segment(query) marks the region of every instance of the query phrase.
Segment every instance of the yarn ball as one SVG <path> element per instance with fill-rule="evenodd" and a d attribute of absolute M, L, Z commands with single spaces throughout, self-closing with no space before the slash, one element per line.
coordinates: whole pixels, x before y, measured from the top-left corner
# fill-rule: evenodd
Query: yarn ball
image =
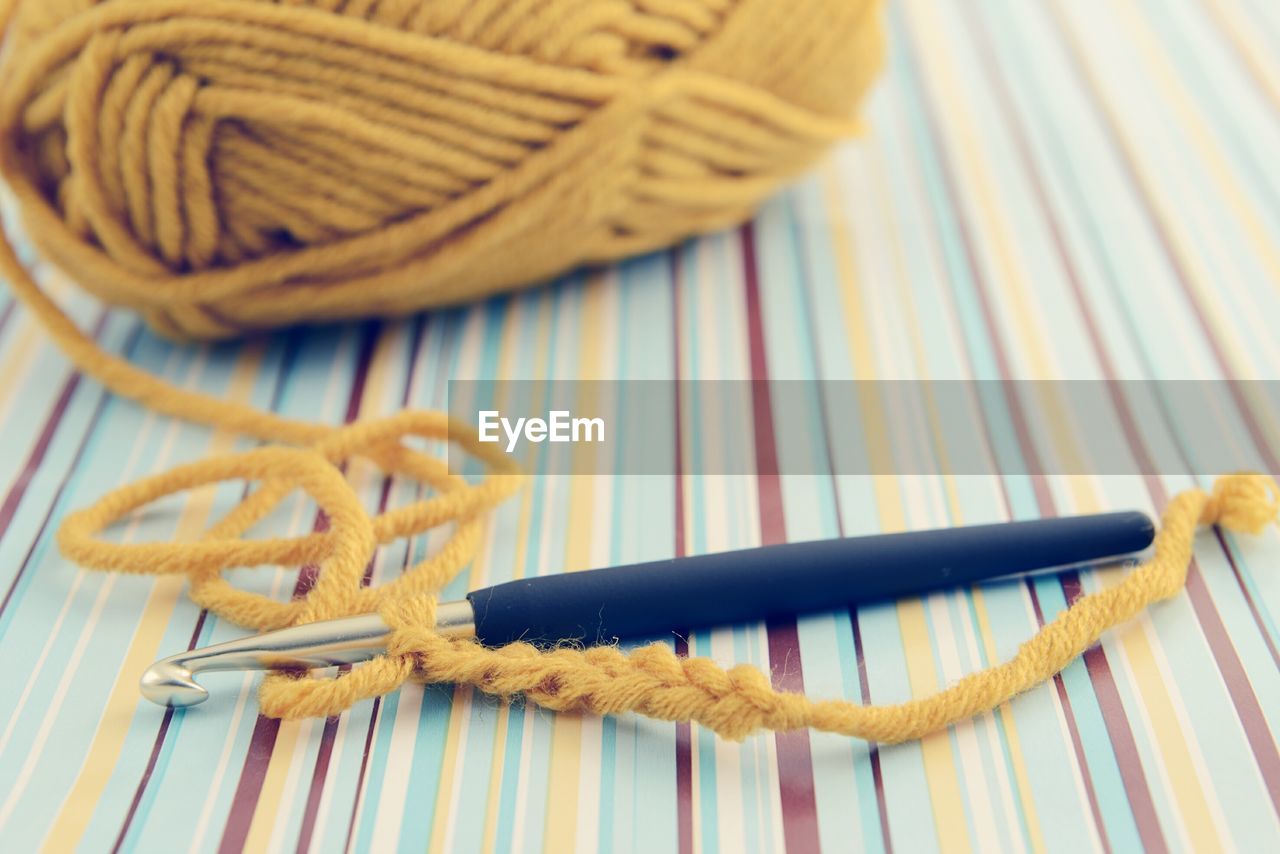
<path fill-rule="evenodd" d="M 883 48 L 879 0 L 162 0 L 17 0 L 0 74 L 0 168 L 18 199 L 28 232 L 46 258 L 98 298 L 138 310 L 154 329 L 174 337 L 215 338 L 300 322 L 402 314 L 544 280 L 566 270 L 638 253 L 741 221 L 770 193 L 854 127 L 853 114 L 880 66 Z"/>

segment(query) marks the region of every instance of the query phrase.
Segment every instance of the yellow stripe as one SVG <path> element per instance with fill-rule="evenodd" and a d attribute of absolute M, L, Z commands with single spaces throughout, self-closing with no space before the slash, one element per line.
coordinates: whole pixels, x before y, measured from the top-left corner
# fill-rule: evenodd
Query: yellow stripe
<path fill-rule="evenodd" d="M 1006 703 L 997 709 L 1003 725 L 1006 744 L 1030 844 L 1033 851 L 1042 852 L 1047 849 L 1035 804 L 1016 722 L 1010 704 Z M 943 438 L 942 420 L 934 399 L 930 394 L 926 400 L 927 417 L 950 518 L 951 525 L 964 525 L 965 519 Z M 903 288 L 898 292 L 906 314 L 911 320 L 905 324 L 920 379 L 930 379 L 927 369 L 928 361 L 921 337 L 917 311 L 909 288 Z M 998 657 L 989 615 L 981 590 L 975 587 L 971 593 L 979 631 L 987 661 L 996 661 Z M 909 275 L 905 262 L 901 240 L 892 240 L 892 258 L 896 281 L 907 282 Z M 871 169 L 881 207 L 887 212 L 889 194 L 884 168 Z"/>
<path fill-rule="evenodd" d="M 284 815 L 281 810 L 285 787 L 294 755 L 302 741 L 300 737 L 304 727 L 301 721 L 281 721 L 261 790 L 246 839 L 244 851 L 266 851 L 275 825 Z"/>
<path fill-rule="evenodd" d="M 1255 26 L 1250 22 L 1241 20 L 1242 12 L 1232 3 L 1225 3 L 1220 0 L 1208 0 L 1203 4 L 1217 21 L 1232 44 L 1235 53 L 1258 79 L 1259 87 L 1271 101 L 1274 107 L 1280 108 L 1280 66 L 1273 66 L 1274 53 L 1271 49 L 1261 44 Z"/>
<path fill-rule="evenodd" d="M 454 700 L 445 741 L 437 799 L 428 849 L 433 854 L 443 853 L 446 832 L 450 818 L 449 805 L 457 781 L 459 748 L 464 712 L 463 697 L 470 697 L 470 689 L 454 688 Z M 502 775 L 507 759 L 504 748 L 510 717 L 509 707 L 503 706 L 500 710 L 494 733 L 494 762 L 491 768 L 486 809 L 486 830 L 482 840 L 483 850 L 490 851 L 495 847 L 496 815 L 500 807 Z M 519 354 L 515 345 L 521 315 L 526 303 L 517 299 L 503 316 L 499 347 L 497 379 L 512 378 L 518 363 Z M 525 576 L 532 507 L 528 489 L 521 491 L 514 555 L 513 579 Z M 498 395 L 503 395 L 503 388 L 498 386 Z M 473 579 L 473 588 L 480 579 Z M 494 404 L 503 402 L 500 396 Z"/>
<path fill-rule="evenodd" d="M 493 743 L 486 806 L 486 818 L 482 840 L 482 851 L 493 851 L 496 844 L 497 813 L 499 808 L 503 766 L 508 755 L 503 748 L 507 734 L 510 717 L 509 707 L 505 704 L 498 707 L 494 726 Z M 482 541 L 469 576 L 469 585 L 473 590 L 486 584 L 492 559 L 492 552 L 489 539 L 485 537 Z M 519 538 L 516 555 L 517 566 L 523 566 L 523 538 Z M 485 525 L 492 524 L 492 518 L 486 518 Z M 498 409 L 502 410 L 502 404 L 495 400 Z M 527 537 L 527 528 L 523 532 Z"/>
<path fill-rule="evenodd" d="M 1112 8 L 1125 23 L 1129 44 L 1135 47 L 1159 83 L 1163 92 L 1175 108 L 1184 130 L 1195 146 L 1202 162 L 1208 165 L 1217 188 L 1222 191 L 1248 236 L 1257 257 L 1263 260 L 1269 281 L 1280 288 L 1280 257 L 1275 244 L 1266 234 L 1266 228 L 1258 217 L 1255 205 L 1251 204 L 1222 156 L 1222 149 L 1206 133 L 1206 124 L 1198 118 L 1185 89 L 1178 82 L 1165 54 L 1157 48 L 1148 24 L 1137 21 L 1131 2 L 1113 3 Z"/>
<path fill-rule="evenodd" d="M 496 832 L 501 802 L 501 789 L 505 768 L 512 757 L 504 750 L 510 723 L 510 709 L 504 704 L 499 710 L 495 725 L 493 758 L 487 797 L 485 830 L 482 841 L 482 851 L 490 852 L 496 849 Z M 521 494 L 516 530 L 516 540 L 514 550 L 514 564 L 511 577 L 515 579 L 525 577 L 527 569 L 526 562 L 533 507 L 529 489 L 524 489 Z M 514 348 L 509 345 L 513 336 L 504 333 L 502 345 L 508 357 L 514 357 Z M 514 325 L 509 324 L 504 332 L 514 329 Z M 500 365 L 504 361 L 500 355 Z M 440 848 L 433 847 L 434 852 Z"/>
<path fill-rule="evenodd" d="M 964 187 L 964 196 L 973 200 L 983 216 L 983 226 L 973 230 L 992 249 L 999 275 L 990 275 L 993 285 L 1002 286 L 1003 297 L 1020 322 L 1012 325 L 1015 331 L 1026 331 L 1040 328 L 1031 307 L 1032 289 L 1008 284 L 1033 281 L 1021 268 L 1007 237 L 1009 229 L 1001 209 L 992 197 L 986 164 L 965 134 L 976 131 L 968 121 L 971 111 L 954 108 L 966 100 L 948 69 L 957 63 L 944 40 L 936 38 L 937 27 L 917 26 L 912 30 L 921 41 L 920 60 L 926 66 L 941 65 L 927 76 L 945 94 L 936 101 L 945 121 L 960 127 L 960 133 L 948 135 L 949 145 L 964 159 L 964 165 L 956 170 L 957 174 L 971 177 L 972 184 Z M 1068 471 L 1084 471 L 1057 384 L 1034 383 L 1035 401 L 1021 401 L 1026 410 L 1041 413 L 1041 423 L 1047 424 L 1054 443 L 1053 454 Z M 1027 365 L 1028 370 L 1013 378 L 1052 379 L 1059 375 L 1044 349 L 1033 340 L 1028 348 L 1018 351 L 1019 363 Z M 1083 481 L 1072 478 L 1067 485 L 1077 499 L 1082 497 Z M 915 6 L 914 0 L 906 4 L 909 9 Z"/>
<path fill-rule="evenodd" d="M 489 782 L 486 805 L 486 819 L 481 851 L 493 851 L 496 843 L 495 835 L 501 788 L 503 766 L 507 755 L 503 747 L 506 738 L 510 715 L 509 706 L 503 705 L 498 708 L 497 716 L 495 720 Z M 469 586 L 473 589 L 485 585 L 492 556 L 488 537 L 482 539 L 469 578 Z M 523 538 L 517 548 L 516 565 L 523 565 Z M 486 519 L 485 525 L 492 524 L 492 519 Z M 502 405 L 495 401 L 500 411 Z"/>
<path fill-rule="evenodd" d="M 174 608 L 184 588 L 185 578 L 169 576 L 157 579 L 148 598 L 141 620 L 120 670 L 121 675 L 114 685 L 87 757 L 43 847 L 48 852 L 73 851 L 81 841 L 94 810 L 104 791 L 119 759 L 125 738 L 129 730 L 127 723 L 135 714 L 140 700 L 137 687 L 137 675 L 160 657 L 160 645 Z M 207 520 L 211 500 L 202 490 L 188 500 L 177 530 L 181 536 L 188 537 L 197 534 Z"/>
<path fill-rule="evenodd" d="M 0 366 L 0 399 L 9 400 L 13 398 L 20 379 L 28 374 L 31 364 L 27 355 L 38 351 L 40 338 L 44 336 L 43 328 L 25 312 L 19 312 L 20 316 L 14 319 L 18 325 L 12 341 L 7 349 L 10 355 Z"/>
<path fill-rule="evenodd" d="M 545 851 L 575 851 L 577 824 L 578 795 L 582 758 L 583 727 L 581 719 L 575 715 L 556 714 L 553 725 L 548 786 L 562 796 L 549 798 L 545 838 Z M 590 568 L 590 550 L 593 532 L 596 478 L 571 477 L 564 571 L 571 572 Z M 600 379 L 599 367 L 604 353 L 600 330 L 603 323 L 603 289 L 607 283 L 594 275 L 584 290 L 578 332 L 581 343 L 579 379 L 588 381 Z M 596 403 L 592 386 L 585 386 L 581 403 L 585 411 L 593 411 Z"/>
<path fill-rule="evenodd" d="M 1230 844 L 1229 837 L 1220 836 L 1218 827 L 1206 806 L 1204 790 L 1199 784 L 1200 774 L 1187 746 L 1195 734 L 1184 731 L 1174 709 L 1175 701 L 1164 681 L 1146 632 L 1135 626 L 1120 632 L 1121 642 L 1152 726 L 1159 740 L 1161 760 L 1175 793 L 1180 817 L 1185 826 L 1194 851 L 1205 852 L 1225 850 L 1224 843 Z M 1117 582 L 1123 574 L 1120 570 L 1107 574 Z"/>
<path fill-rule="evenodd" d="M 963 797 L 961 793 L 950 729 L 929 735 L 920 742 L 928 781 L 933 811 L 937 826 L 939 847 L 942 852 L 967 852 L 971 850 Z M 897 608 L 912 696 L 926 696 L 940 689 L 936 674 L 936 659 L 928 630 L 924 600 L 912 599 L 900 602 Z M 882 511 L 882 518 L 888 522 L 887 530 L 901 529 L 901 519 L 892 519 L 898 513 Z"/>
<path fill-rule="evenodd" d="M 288 770 L 298 749 L 307 749 L 312 740 L 300 740 L 298 728 L 282 722 L 270 756 L 246 841 L 246 850 L 264 850 L 269 839 L 273 824 L 279 820 L 285 795 L 285 787 L 289 779 Z M 396 336 L 382 333 L 375 344 L 360 401 L 360 412 L 378 411 L 388 403 L 385 398 L 392 374 L 403 359 L 398 350 Z M 354 485 L 367 484 L 376 471 L 367 461 L 353 460 L 348 466 L 347 479 Z M 398 408 L 399 400 L 392 402 Z"/>
<path fill-rule="evenodd" d="M 129 729 L 128 723 L 136 714 L 140 700 L 137 687 L 137 675 L 161 656 L 160 646 L 186 582 L 183 577 L 165 576 L 156 579 L 108 700 L 78 777 L 62 806 L 43 847 L 51 852 L 73 850 L 80 842 L 118 761 Z M 207 525 L 217 487 L 211 486 L 192 491 L 185 502 L 175 530 L 175 539 L 194 539 Z M 228 399 L 243 401 L 249 398 L 259 372 L 264 345 L 255 343 L 245 347 L 233 371 L 227 391 Z M 215 454 L 227 453 L 234 446 L 234 435 L 218 432 L 210 439 L 209 452 Z"/>
<path fill-rule="evenodd" d="M 1183 731 L 1172 707 L 1172 700 L 1161 680 L 1146 633 L 1139 631 L 1120 632 L 1120 644 L 1135 676 L 1136 686 L 1158 742 L 1158 760 L 1165 766 L 1179 813 L 1197 850 L 1216 850 L 1221 844 L 1205 801 L 1206 797 L 1186 744 L 1196 735 Z M 987 165 L 969 141 L 974 130 L 966 120 L 971 113 L 962 108 L 966 98 L 954 85 L 944 66 L 930 78 L 947 91 L 939 101 L 956 131 L 948 136 L 965 157 L 963 172 L 975 180 L 968 197 L 978 200 L 984 222 L 979 232 L 990 240 L 999 268 L 999 274 L 991 277 L 1016 317 L 1009 329 L 1019 337 L 1019 353 L 1030 363 L 1034 376 L 1053 377 L 1052 367 L 1039 337 L 1029 333 L 1036 328 L 1027 299 L 1027 290 L 1018 284 L 1030 280 L 1017 264 L 1007 242 L 1007 224 L 989 195 Z M 1071 477 L 1066 479 L 1072 494 L 1074 511 L 1089 513 L 1103 509 L 1089 477 Z M 1075 451 L 1062 419 L 1049 420 L 1055 429 L 1056 448 L 1066 455 Z M 920 52 L 926 62 L 951 60 L 945 46 L 932 39 L 928 49 Z M 914 29 L 928 39 L 927 27 Z"/>
<path fill-rule="evenodd" d="M 827 192 L 827 202 L 847 336 L 852 351 L 854 378 L 860 381 L 876 379 L 874 352 L 871 346 L 872 331 L 862 304 L 861 285 L 854 262 L 844 213 L 833 192 Z M 969 839 L 960 791 L 956 758 L 947 732 L 922 740 L 921 747 L 941 851 L 964 852 L 969 851 Z M 935 661 L 921 600 L 899 602 L 897 608 L 910 684 L 914 696 L 924 696 L 936 690 Z M 872 480 L 882 530 L 890 532 L 906 528 L 898 482 L 894 476 L 876 474 Z M 886 418 L 868 417 L 864 425 L 867 430 L 867 451 L 871 459 L 892 459 L 892 443 L 885 430 Z M 860 405 L 867 411 L 875 411 L 883 406 L 873 384 L 865 383 L 859 386 Z"/>
<path fill-rule="evenodd" d="M 1047 848 L 1036 808 L 1017 725 L 1010 705 L 1006 703 L 998 709 L 1013 771 L 1021 810 L 1025 820 L 1028 838 L 1033 851 L 1042 852 Z M 941 415 L 933 398 L 930 394 L 926 400 L 927 417 L 952 525 L 964 525 L 965 521 L 962 505 L 948 459 Z M 921 336 L 917 310 L 910 288 L 899 289 L 899 296 L 909 321 L 905 324 L 919 377 L 929 379 L 927 357 Z M 972 600 L 977 619 L 979 633 L 987 660 L 993 662 L 998 659 L 990 618 L 981 589 L 972 590 Z M 890 192 L 885 177 L 886 167 L 870 169 L 880 207 L 885 213 L 888 222 Z M 910 281 L 901 240 L 891 239 L 891 254 L 895 280 L 901 282 Z M 883 155 L 876 147 L 877 160 L 883 163 Z"/>
<path fill-rule="evenodd" d="M 509 706 L 503 705 L 499 707 L 494 727 L 494 745 L 490 766 L 490 775 L 481 848 L 482 852 L 493 852 L 496 848 L 496 833 L 501 802 L 501 789 L 504 768 L 509 756 L 503 748 L 508 731 L 510 716 Z"/>
<path fill-rule="evenodd" d="M 1195 144 L 1201 159 L 1209 165 L 1217 188 L 1223 192 L 1227 202 L 1243 226 L 1257 257 L 1266 269 L 1268 281 L 1280 289 L 1280 254 L 1257 213 L 1256 206 L 1250 203 L 1222 156 L 1221 149 L 1206 133 L 1206 125 L 1198 119 L 1184 88 L 1179 85 L 1167 59 L 1157 48 L 1148 27 L 1137 20 L 1130 3 L 1117 3 L 1114 7 L 1126 23 L 1129 31 L 1134 37 L 1131 41 L 1158 78 L 1165 94 L 1176 107 L 1183 126 Z M 1255 401 L 1255 393 L 1249 384 L 1244 384 L 1239 389 L 1251 405 L 1247 407 L 1256 420 L 1260 421 L 1263 434 L 1274 436 L 1280 429 L 1273 415 L 1274 409 L 1269 405 Z M 1234 277 L 1227 276 L 1214 279 L 1215 287 L 1207 290 L 1212 295 L 1234 283 Z M 1247 305 L 1251 302 L 1247 294 L 1241 294 Z"/>
<path fill-rule="evenodd" d="M 1170 215 L 1156 190 L 1162 183 L 1151 175 L 1145 159 L 1136 151 L 1124 131 L 1124 124 L 1105 97 L 1106 87 L 1102 85 L 1087 60 L 1089 53 L 1070 24 L 1051 3 L 1047 8 L 1052 12 L 1070 52 L 1079 58 L 1084 85 L 1098 93 L 1097 104 L 1107 123 L 1115 128 L 1117 141 L 1129 155 L 1127 159 L 1133 164 L 1133 175 L 1141 196 L 1149 200 L 1154 224 L 1168 236 L 1169 251 L 1186 277 L 1205 316 L 1206 338 L 1218 342 L 1228 363 L 1225 367 L 1233 377 L 1248 377 L 1253 376 L 1252 361 L 1241 349 L 1233 322 L 1223 316 L 1221 303 L 1215 295 L 1220 279 L 1209 274 L 1198 256 L 1187 251 L 1185 236 L 1178 226 L 1179 218 Z"/>
<path fill-rule="evenodd" d="M 453 698 L 441 765 L 440 779 L 429 845 L 429 852 L 443 852 L 450 816 L 450 803 L 457 783 L 461 729 L 469 713 L 472 688 L 465 686 L 458 686 L 453 689 Z"/>
<path fill-rule="evenodd" d="M 1027 765 L 1011 704 L 1006 702 L 996 709 L 1004 728 L 1010 761 L 1013 767 L 1015 782 L 1027 826 L 1027 832 L 1032 850 L 1040 853 L 1047 850 L 1037 812 L 1027 770 Z M 986 660 L 994 664 L 999 660 L 990 618 L 981 589 L 975 587 L 971 593 Z M 1086 815 L 1090 814 L 1085 804 Z M 957 517 L 956 524 L 962 524 Z"/>

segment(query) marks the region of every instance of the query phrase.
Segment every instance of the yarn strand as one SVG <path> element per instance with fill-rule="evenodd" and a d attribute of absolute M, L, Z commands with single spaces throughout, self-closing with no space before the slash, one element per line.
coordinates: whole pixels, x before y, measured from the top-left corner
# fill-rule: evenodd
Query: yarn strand
<path fill-rule="evenodd" d="M 1270 476 L 1239 473 L 1218 478 L 1209 494 L 1195 488 L 1176 495 L 1165 510 L 1152 557 L 1117 585 L 1083 597 L 1023 645 L 1012 659 L 967 677 L 935 695 L 896 705 L 868 706 L 777 691 L 757 668 L 742 665 L 726 670 L 706 659 L 680 658 L 660 643 L 626 654 L 612 647 L 542 651 L 521 642 L 494 649 L 434 634 L 435 594 L 475 556 L 484 513 L 517 489 L 521 478 L 501 454 L 475 440 L 465 443 L 494 473 L 478 486 L 449 474 L 443 463 L 401 443 L 409 435 L 438 439 L 468 435 L 439 413 L 411 412 L 337 428 L 299 422 L 178 388 L 102 351 L 41 291 L 6 240 L 0 240 L 0 272 L 77 367 L 118 394 L 161 412 L 270 440 L 308 444 L 303 448 L 267 448 L 199 461 L 114 491 L 91 507 L 67 516 L 57 537 L 64 554 L 90 569 L 189 575 L 193 600 L 235 623 L 262 630 L 379 610 L 394 630 L 387 654 L 334 678 L 270 674 L 259 689 L 262 713 L 287 719 L 338 714 L 359 700 L 391 692 L 407 681 L 464 684 L 507 699 L 519 695 L 548 709 L 603 714 L 633 712 L 665 720 L 694 721 L 728 739 L 740 739 L 760 729 L 812 728 L 887 743 L 913 739 L 992 709 L 1053 676 L 1111 629 L 1183 589 L 1197 526 L 1213 525 L 1257 534 L 1280 513 L 1280 493 Z M 195 543 L 110 544 L 94 536 L 120 517 L 165 495 L 232 477 L 264 483 Z M 336 466 L 357 454 L 369 457 L 391 475 L 419 477 L 441 491 L 435 498 L 369 518 Z M 452 519 L 459 525 L 444 549 L 390 584 L 372 590 L 359 581 L 378 544 L 427 530 Z M 288 540 L 245 541 L 239 537 L 296 486 L 308 492 L 332 519 L 329 531 Z M 320 580 L 304 599 L 283 603 L 235 589 L 220 573 L 236 566 L 319 564 Z"/>
<path fill-rule="evenodd" d="M 520 695 L 548 709 L 603 715 L 633 712 L 664 720 L 695 722 L 730 740 L 739 740 L 759 730 L 788 730 L 806 727 L 884 743 L 916 739 L 994 708 L 1051 678 L 1097 641 L 1104 632 L 1137 616 L 1151 604 L 1178 594 L 1185 584 L 1196 529 L 1202 525 L 1220 525 L 1229 530 L 1255 534 L 1276 520 L 1280 507 L 1280 491 L 1270 477 L 1259 474 L 1235 474 L 1218 478 L 1210 494 L 1194 488 L 1174 496 L 1165 511 L 1152 558 L 1129 573 L 1119 584 L 1082 597 L 1032 637 L 1007 661 L 970 675 L 933 695 L 894 705 L 861 705 L 841 700 L 814 700 L 804 695 L 775 690 L 764 672 L 745 664 L 726 670 L 707 659 L 677 657 L 666 644 L 656 644 L 625 654 L 610 646 L 544 652 L 522 642 L 491 650 L 469 640 L 447 639 L 433 632 L 434 599 L 387 601 L 380 613 L 394 629 L 386 661 L 355 678 L 275 677 L 265 680 L 259 697 L 264 714 L 286 718 L 332 715 L 401 681 L 465 684 L 506 699 Z"/>
<path fill-rule="evenodd" d="M 784 730 L 807 727 L 890 744 L 913 739 L 993 709 L 1050 678 L 1113 628 L 1184 588 L 1196 529 L 1207 524 L 1256 535 L 1280 513 L 1280 491 L 1270 476 L 1246 473 L 1220 477 L 1209 494 L 1196 488 L 1175 495 L 1165 510 L 1152 557 L 1117 585 L 1081 598 L 1027 642 L 1007 661 L 966 677 L 934 695 L 895 705 L 868 706 L 774 690 L 765 674 L 746 664 L 726 670 L 706 659 L 678 657 L 663 643 L 625 654 L 612 647 L 542 651 L 522 642 L 494 649 L 434 633 L 436 593 L 472 559 L 478 546 L 482 514 L 518 488 L 520 477 L 501 454 L 473 440 L 466 445 L 496 473 L 479 486 L 468 485 L 436 460 L 398 444 L 408 434 L 440 439 L 450 435 L 447 419 L 440 413 L 414 412 L 334 429 L 294 422 L 179 389 L 102 352 L 44 295 L 17 261 L 7 241 L 0 241 L 0 268 L 78 366 L 116 392 L 178 417 L 191 417 L 261 437 L 315 439 L 307 449 L 268 448 L 199 461 L 118 490 L 64 520 L 58 536 L 64 555 L 86 566 L 102 570 L 189 574 L 192 599 L 230 620 L 259 630 L 379 610 L 393 630 L 387 654 L 335 677 L 270 674 L 260 688 L 260 708 L 268 716 L 290 719 L 339 714 L 360 700 L 394 691 L 406 682 L 465 684 L 506 699 L 520 696 L 552 710 L 605 714 L 632 712 L 668 721 L 692 721 L 735 741 L 761 729 Z M 196 543 L 108 544 L 94 535 L 122 516 L 168 494 L 233 477 L 265 483 Z M 418 476 L 443 490 L 440 497 L 369 518 L 335 465 L 364 453 L 390 473 Z M 391 583 L 370 591 L 359 580 L 378 544 L 425 530 L 455 518 L 460 527 L 442 551 Z M 240 536 L 294 486 L 305 489 L 331 518 L 330 531 L 289 540 L 243 541 Z M 219 573 L 235 566 L 319 564 L 320 580 L 304 599 L 283 603 L 234 589 Z M 453 437 L 468 435 L 455 425 Z"/>

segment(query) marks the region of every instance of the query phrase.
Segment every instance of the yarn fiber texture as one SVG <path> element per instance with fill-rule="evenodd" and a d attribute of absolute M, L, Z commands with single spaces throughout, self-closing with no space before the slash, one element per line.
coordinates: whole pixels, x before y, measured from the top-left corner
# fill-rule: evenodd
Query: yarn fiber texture
<path fill-rule="evenodd" d="M 164 333 L 212 337 L 302 320 L 409 311 L 544 277 L 572 265 L 618 257 L 735 220 L 848 126 L 843 111 L 858 99 L 880 57 L 876 2 L 731 0 L 390 0 L 287 6 L 241 0 L 29 0 L 11 28 L 12 1 L 0 0 L 0 29 L 9 33 L 0 74 L 0 163 L 40 248 L 75 279 L 107 301 L 135 307 Z M 66 557 L 98 570 L 187 576 L 193 600 L 228 620 L 259 630 L 378 611 L 393 629 L 386 654 L 334 676 L 271 673 L 259 690 L 262 712 L 284 718 L 330 715 L 412 680 L 470 685 L 506 699 L 518 696 L 555 710 L 694 721 L 732 740 L 756 731 L 810 727 L 883 742 L 913 739 L 988 710 L 1045 681 L 1114 627 L 1182 589 L 1200 525 L 1258 533 L 1280 513 L 1280 489 L 1264 475 L 1236 474 L 1175 496 L 1165 510 L 1153 558 L 1111 587 L 1077 600 L 1008 659 L 926 698 L 873 707 L 776 691 L 760 670 L 677 656 L 661 643 L 626 654 L 613 647 L 543 651 L 521 642 L 494 649 L 434 632 L 437 594 L 478 552 L 486 513 L 522 481 L 502 454 L 453 428 L 442 413 L 416 411 L 335 427 L 295 420 L 173 386 L 98 348 L 41 289 L 6 237 L 0 240 L 0 273 L 74 365 L 115 392 L 163 414 L 263 440 L 265 447 L 193 462 L 116 490 L 63 520 L 57 540 Z M 194 542 L 113 543 L 98 536 L 112 523 L 165 496 L 226 480 L 248 480 L 254 489 Z M 343 475 L 341 466 L 357 456 L 430 489 L 429 497 L 370 516 Z M 447 524 L 454 528 L 443 548 L 386 585 L 369 587 L 365 573 L 379 545 Z M 223 574 L 256 565 L 317 567 L 316 583 L 300 598 L 284 602 L 238 589 Z M 309 494 L 329 519 L 326 529 L 294 538 L 247 538 L 251 528 L 296 489 Z M 458 478 L 414 442 L 456 438 L 490 470 L 478 484 Z"/>
<path fill-rule="evenodd" d="M 541 281 L 573 267 L 609 261 L 742 221 L 774 188 L 809 165 L 832 141 L 855 130 L 854 111 L 882 63 L 880 0 L 80 0 L 0 0 L 17 4 L 0 96 L 0 168 L 19 199 L 30 233 L 45 256 L 104 301 L 137 309 L 157 331 L 176 337 L 215 338 L 300 322 L 402 314 Z"/>
<path fill-rule="evenodd" d="M 447 426 L 442 416 L 409 414 L 332 431 L 310 450 L 267 448 L 184 466 L 111 493 L 94 506 L 67 517 L 58 538 L 65 555 L 100 570 L 188 574 L 195 601 L 236 622 L 263 629 L 378 611 L 392 629 L 386 654 L 335 677 L 277 673 L 265 678 L 259 691 L 260 711 L 269 716 L 289 719 L 335 716 L 361 700 L 385 694 L 410 681 L 467 685 L 508 700 L 520 696 L 551 710 L 605 715 L 632 712 L 667 721 L 693 721 L 731 741 L 759 731 L 810 728 L 886 743 L 915 739 L 995 708 L 1052 677 L 1101 638 L 1103 633 L 1184 589 L 1196 531 L 1205 524 L 1255 534 L 1276 521 L 1280 510 L 1280 487 L 1267 475 L 1243 473 L 1219 477 L 1210 493 L 1195 488 L 1176 495 L 1164 510 L 1152 557 L 1116 585 L 1082 597 L 1020 647 L 1012 658 L 966 677 L 933 695 L 894 705 L 862 705 L 842 700 L 820 700 L 774 689 L 767 675 L 749 664 L 726 669 L 706 658 L 680 658 L 661 642 L 626 654 L 612 646 L 543 650 L 519 641 L 496 649 L 435 633 L 436 594 L 475 554 L 481 528 L 477 515 L 519 484 L 500 454 L 474 441 L 467 448 L 486 458 L 499 473 L 477 487 L 450 478 L 444 468 L 417 472 L 444 490 L 436 499 L 370 518 L 333 463 L 357 454 L 392 455 L 387 445 L 411 434 L 440 437 Z M 113 545 L 94 538 L 96 533 L 118 518 L 166 494 L 231 477 L 267 483 L 194 544 Z M 463 521 L 445 548 L 395 581 L 370 590 L 361 579 L 377 545 L 455 517 Z M 247 542 L 238 537 L 294 486 L 305 489 L 330 515 L 330 530 L 293 539 Z M 306 598 L 284 603 L 234 589 L 220 577 L 224 569 L 261 563 L 296 565 L 306 561 L 323 567 L 318 582 Z"/>

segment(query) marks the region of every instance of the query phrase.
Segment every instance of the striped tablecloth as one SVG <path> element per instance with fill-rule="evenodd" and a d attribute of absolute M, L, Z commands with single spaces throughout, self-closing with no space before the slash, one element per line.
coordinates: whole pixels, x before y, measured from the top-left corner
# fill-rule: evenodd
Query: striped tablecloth
<path fill-rule="evenodd" d="M 440 687 L 411 687 L 332 720 L 282 724 L 256 716 L 254 677 L 213 676 L 214 700 L 174 716 L 139 700 L 136 677 L 157 656 L 243 634 L 186 601 L 182 581 L 83 573 L 59 557 L 52 535 L 60 517 L 121 482 L 242 444 L 240 439 L 156 417 L 76 377 L 25 312 L 4 296 L 0 346 L 0 849 L 173 850 L 783 850 L 1262 850 L 1280 843 L 1280 537 L 1202 536 L 1186 593 L 1109 636 L 1059 678 L 993 714 L 919 742 L 891 748 L 805 732 L 725 743 L 697 729 L 636 719 L 560 716 Z M 1280 5 L 1270 0 L 1108 0 L 1044 3 L 891 0 L 889 69 L 867 108 L 868 136 L 845 146 L 744 228 L 531 293 L 401 322 L 306 330 L 214 349 L 173 346 L 150 335 L 129 312 L 106 312 L 49 269 L 40 271 L 50 288 L 103 346 L 173 381 L 296 416 L 329 420 L 443 403 L 448 378 L 1277 379 L 1280 368 Z M 865 477 L 782 476 L 542 478 L 495 514 L 481 558 L 448 592 L 520 576 L 779 541 L 1128 507 L 1157 510 L 1189 477 Z M 1108 581 L 1089 571 L 758 627 L 695 633 L 689 651 L 773 669 L 779 684 L 816 694 L 887 703 L 927 692 L 1007 654 L 1076 596 Z M 239 495 L 232 486 L 192 494 L 128 525 L 120 536 L 135 540 L 191 536 Z M 440 541 L 433 537 L 382 551 L 373 573 L 385 579 Z M 794 453 L 749 423 L 733 426 L 757 460 Z M 297 572 L 261 570 L 244 575 L 246 585 L 288 596 Z M 308 529 L 312 512 L 300 502 L 274 520 L 278 533 Z M 358 467 L 349 476 L 375 504 L 383 485 Z M 1165 424 L 1136 423 L 1134 453 Z M 410 501 L 414 487 L 395 483 L 386 501 Z"/>

